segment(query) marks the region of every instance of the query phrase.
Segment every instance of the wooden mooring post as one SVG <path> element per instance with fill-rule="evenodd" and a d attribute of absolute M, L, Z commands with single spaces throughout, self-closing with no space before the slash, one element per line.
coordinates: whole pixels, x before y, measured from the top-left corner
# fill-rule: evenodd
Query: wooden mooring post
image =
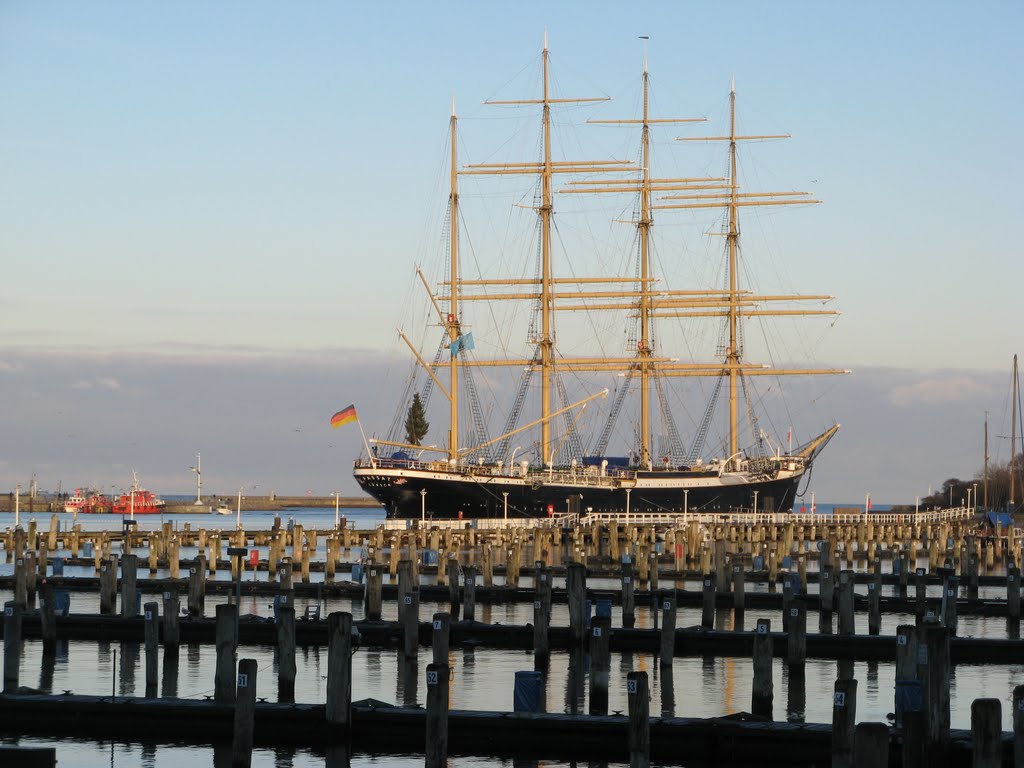
<path fill-rule="evenodd" d="M 177 648 L 180 644 L 180 629 L 179 625 L 180 601 L 175 587 L 162 592 L 163 603 L 162 638 L 164 646 L 170 648 Z"/>
<path fill-rule="evenodd" d="M 448 713 L 449 703 L 448 696 L 449 686 L 448 682 L 449 665 L 432 663 L 427 666 L 426 673 L 427 694 L 426 699 L 426 723 L 425 768 L 444 768 L 447 761 L 448 737 Z"/>
<path fill-rule="evenodd" d="M 476 591 L 476 568 L 473 566 L 468 566 L 463 569 L 464 573 L 463 598 L 463 619 L 466 621 L 475 621 Z"/>
<path fill-rule="evenodd" d="M 754 715 L 771 719 L 773 715 L 773 678 L 772 674 L 773 646 L 770 631 L 770 620 L 758 618 L 753 640 L 753 678 L 751 711 Z"/>
<path fill-rule="evenodd" d="M 419 588 L 415 587 L 402 597 L 403 608 L 401 624 L 403 628 L 403 651 L 406 659 L 413 659 L 417 658 L 419 646 L 419 611 L 420 595 Z"/>
<path fill-rule="evenodd" d="M 973 753 L 973 768 L 1002 768 L 1001 703 L 999 699 L 988 698 L 973 700 L 971 707 L 971 730 Z"/>
<path fill-rule="evenodd" d="M 611 665 L 610 642 L 611 618 L 607 616 L 596 616 L 591 620 L 590 637 L 590 691 L 589 712 L 593 715 L 606 715 L 608 711 L 609 683 Z"/>
<path fill-rule="evenodd" d="M 4 608 L 4 650 L 3 673 L 3 693 L 8 694 L 18 694 L 21 654 L 22 616 L 22 606 L 16 601 L 7 601 Z"/>
<path fill-rule="evenodd" d="M 282 702 L 294 702 L 295 698 L 296 660 L 296 642 L 295 609 L 293 604 L 285 605 L 279 604 L 276 617 L 276 635 L 278 659 L 278 700 Z"/>
<path fill-rule="evenodd" d="M 44 580 L 40 586 L 40 593 L 39 606 L 42 638 L 45 649 L 52 650 L 56 644 L 56 620 L 54 586 L 49 580 Z"/>
<path fill-rule="evenodd" d="M 807 615 L 806 602 L 802 599 L 794 599 L 788 610 L 789 622 L 787 633 L 787 661 L 791 675 L 795 669 L 801 669 L 805 666 L 806 658 L 806 623 Z"/>
<path fill-rule="evenodd" d="M 121 558 L 121 618 L 132 618 L 138 615 L 136 581 L 137 581 L 138 559 L 137 555 L 127 554 Z"/>
<path fill-rule="evenodd" d="M 384 564 L 369 564 L 367 568 L 366 575 L 367 579 L 366 594 L 366 618 L 371 621 L 380 621 L 382 616 L 382 601 L 383 573 L 385 568 Z"/>
<path fill-rule="evenodd" d="M 582 647 L 586 641 L 586 568 L 581 563 L 573 562 L 567 566 L 566 579 L 566 587 L 569 611 L 570 635 L 573 646 Z"/>
<path fill-rule="evenodd" d="M 144 620 L 145 674 L 146 675 L 145 692 L 146 698 L 156 698 L 159 679 L 158 673 L 159 653 L 159 633 L 160 625 L 159 604 L 155 602 L 147 602 L 144 606 L 143 616 Z"/>
<path fill-rule="evenodd" d="M 832 730 L 831 761 L 832 768 L 853 768 L 856 710 L 857 681 L 853 679 L 838 679 L 834 685 Z"/>
<path fill-rule="evenodd" d="M 550 656 L 550 647 L 548 635 L 548 628 L 549 616 L 542 600 L 538 599 L 534 601 L 534 620 L 533 643 L 535 669 L 546 669 Z"/>
<path fill-rule="evenodd" d="M 854 768 L 888 768 L 889 762 L 889 752 L 890 730 L 888 724 L 876 722 L 872 723 L 861 723 L 856 725 L 854 736 L 854 755 L 853 764 Z"/>
<path fill-rule="evenodd" d="M 432 639 L 431 643 L 432 647 L 433 663 L 438 664 L 447 664 L 449 651 L 450 631 L 451 617 L 449 613 L 440 612 L 433 614 L 432 622 Z"/>
<path fill-rule="evenodd" d="M 622 563 L 621 570 L 622 627 L 627 628 L 633 628 L 635 625 L 635 587 L 633 579 L 633 570 L 632 563 Z"/>
<path fill-rule="evenodd" d="M 114 556 L 101 562 L 100 571 L 100 614 L 105 615 L 113 615 L 116 611 L 118 557 Z"/>
<path fill-rule="evenodd" d="M 345 612 L 330 613 L 327 620 L 328 634 L 328 675 L 326 697 L 326 717 L 328 722 L 339 726 L 348 727 L 351 722 L 352 667 L 351 663 L 353 639 L 352 628 L 352 614 Z"/>
<path fill-rule="evenodd" d="M 704 574 L 702 592 L 702 626 L 706 628 L 714 628 L 715 601 L 716 599 L 716 577 L 715 573 L 709 572 Z"/>
<path fill-rule="evenodd" d="M 1014 768 L 1024 768 L 1024 685 L 1018 685 L 1013 688 L 1012 701 L 1012 729 L 1014 761 Z"/>
<path fill-rule="evenodd" d="M 257 696 L 257 684 L 258 664 L 256 659 L 241 659 L 238 664 L 237 683 L 234 695 L 235 705 L 232 752 L 232 768 L 248 768 L 251 764 L 255 727 L 255 708 Z"/>
<path fill-rule="evenodd" d="M 220 703 L 234 703 L 236 689 L 235 678 L 236 664 L 235 660 L 238 642 L 238 604 L 221 604 L 216 606 L 216 659 L 214 693 L 214 700 Z"/>
<path fill-rule="evenodd" d="M 642 672 L 627 672 L 627 687 L 629 735 L 630 768 L 650 768 L 650 734 L 648 673 Z"/>
<path fill-rule="evenodd" d="M 661 667 L 668 667 L 672 666 L 674 656 L 676 620 L 677 615 L 676 598 L 674 591 L 664 593 L 661 600 L 662 627 L 661 625 L 659 659 Z"/>

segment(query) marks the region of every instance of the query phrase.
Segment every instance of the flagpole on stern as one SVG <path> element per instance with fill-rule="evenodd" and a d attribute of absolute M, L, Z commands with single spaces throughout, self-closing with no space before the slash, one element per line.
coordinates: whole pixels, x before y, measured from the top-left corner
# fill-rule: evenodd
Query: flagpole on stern
<path fill-rule="evenodd" d="M 358 427 L 371 464 L 371 467 L 375 469 L 377 468 L 375 457 L 370 448 L 364 432 L 362 429 L 360 422 L 357 417 L 356 422 Z"/>

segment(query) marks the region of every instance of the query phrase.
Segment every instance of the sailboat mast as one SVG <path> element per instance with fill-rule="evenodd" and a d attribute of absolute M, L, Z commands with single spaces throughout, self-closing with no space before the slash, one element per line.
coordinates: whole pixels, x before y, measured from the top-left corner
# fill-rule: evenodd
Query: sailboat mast
<path fill-rule="evenodd" d="M 543 420 L 541 427 L 541 457 L 543 462 L 554 461 L 551 443 L 550 413 L 551 409 L 551 391 L 553 379 L 553 303 L 551 257 L 552 170 L 551 149 L 549 75 L 549 53 L 545 34 L 543 54 L 543 102 L 542 123 L 544 155 L 541 177 L 542 199 L 539 211 L 541 226 L 541 335 L 538 340 L 541 356 L 541 394 L 540 413 Z"/>
<path fill-rule="evenodd" d="M 640 376 L 640 460 L 642 466 L 648 466 L 651 460 L 650 382 L 652 371 L 651 359 L 652 353 L 650 312 L 651 308 L 650 285 L 649 246 L 651 223 L 650 207 L 651 187 L 650 161 L 649 100 L 649 79 L 647 63 L 645 56 L 643 78 L 642 170 L 642 186 L 640 198 L 641 207 L 639 224 L 640 256 L 640 273 L 641 279 L 639 309 L 640 331 L 638 345 Z"/>
<path fill-rule="evenodd" d="M 989 469 L 988 464 L 989 460 L 988 437 L 988 411 L 985 412 L 984 431 L 984 509 L 989 510 L 988 492 L 989 482 Z"/>
<path fill-rule="evenodd" d="M 1009 511 L 1013 512 L 1015 508 L 1016 471 L 1015 462 L 1017 434 L 1016 430 L 1017 424 L 1017 412 L 1019 393 L 1017 354 L 1013 359 L 1013 365 L 1011 395 L 1012 403 L 1011 414 L 1011 445 L 1009 471 L 1010 477 L 1009 502 Z"/>
<path fill-rule="evenodd" d="M 735 112 L 736 95 L 734 82 L 730 92 L 730 143 L 729 147 L 730 169 L 730 193 L 728 209 L 729 218 L 728 227 L 729 296 L 728 317 L 729 340 L 726 352 L 726 363 L 729 379 L 729 456 L 733 457 L 739 452 L 738 419 L 738 381 L 740 370 L 740 355 L 738 333 L 739 320 L 738 271 L 738 242 L 739 230 L 738 219 L 737 146 Z"/>
<path fill-rule="evenodd" d="M 458 252 L 458 177 L 457 154 L 457 118 L 453 101 L 450 128 L 451 147 L 450 154 L 450 223 L 450 278 L 449 305 L 446 324 L 449 340 L 453 344 L 458 340 L 460 332 L 458 299 L 459 295 L 458 284 L 459 271 Z M 456 460 L 459 454 L 459 426 L 458 422 L 459 348 L 454 346 L 455 351 L 451 352 L 449 365 L 450 373 L 450 428 L 448 444 L 449 459 Z"/>

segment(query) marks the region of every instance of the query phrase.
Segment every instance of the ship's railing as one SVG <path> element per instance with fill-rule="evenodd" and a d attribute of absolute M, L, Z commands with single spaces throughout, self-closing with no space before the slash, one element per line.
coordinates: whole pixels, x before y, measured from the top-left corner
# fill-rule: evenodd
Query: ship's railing
<path fill-rule="evenodd" d="M 969 506 L 945 509 L 908 512 L 828 513 L 796 513 L 790 512 L 770 513 L 743 509 L 715 512 L 666 511 L 637 513 L 615 512 L 591 513 L 580 519 L 583 524 L 616 522 L 621 524 L 644 525 L 686 525 L 692 522 L 703 524 L 784 525 L 789 523 L 805 525 L 856 524 L 863 522 L 891 525 L 896 524 L 928 524 L 969 520 L 977 511 Z"/>
<path fill-rule="evenodd" d="M 550 517 L 536 518 L 508 518 L 446 519 L 386 519 L 381 526 L 386 530 L 407 530 L 436 528 L 442 530 L 462 530 L 469 528 L 480 530 L 526 529 L 572 527 L 579 524 L 578 515 L 563 514 Z"/>
<path fill-rule="evenodd" d="M 591 513 L 581 516 L 564 512 L 549 517 L 527 518 L 429 519 L 388 519 L 382 525 L 387 530 L 403 530 L 420 528 L 493 530 L 527 528 L 558 528 L 613 523 L 628 525 L 683 526 L 693 522 L 704 525 L 727 524 L 754 525 L 784 525 L 790 523 L 801 525 L 816 525 L 855 524 L 866 522 L 877 524 L 907 524 L 918 525 L 969 520 L 977 510 L 967 507 L 903 513 L 884 512 L 868 514 L 773 513 L 738 510 L 719 512 L 615 512 Z"/>
<path fill-rule="evenodd" d="M 371 460 L 361 458 L 354 461 L 355 468 L 402 469 L 424 471 L 442 471 L 450 473 L 454 472 L 469 477 L 496 477 L 523 478 L 525 474 L 517 467 L 471 464 L 458 464 L 452 465 L 444 461 L 435 461 L 399 460 L 383 458 Z M 635 477 L 636 472 L 625 470 L 608 471 L 604 476 L 595 468 L 591 471 L 582 467 L 576 470 L 546 470 L 539 468 L 530 469 L 526 474 L 526 478 L 541 483 L 553 483 L 586 487 L 614 486 L 618 481 Z"/>

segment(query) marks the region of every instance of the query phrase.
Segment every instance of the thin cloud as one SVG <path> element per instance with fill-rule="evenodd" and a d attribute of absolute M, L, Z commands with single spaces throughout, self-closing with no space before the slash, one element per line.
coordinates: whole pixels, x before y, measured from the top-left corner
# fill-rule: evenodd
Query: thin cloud
<path fill-rule="evenodd" d="M 71 385 L 73 390 L 93 390 L 122 391 L 122 386 L 118 380 L 110 377 L 95 377 L 91 379 L 79 380 Z"/>
<path fill-rule="evenodd" d="M 885 396 L 891 404 L 901 407 L 917 405 L 936 405 L 970 400 L 989 393 L 989 389 L 971 377 L 958 375 L 947 378 L 933 378 L 894 388 Z"/>

